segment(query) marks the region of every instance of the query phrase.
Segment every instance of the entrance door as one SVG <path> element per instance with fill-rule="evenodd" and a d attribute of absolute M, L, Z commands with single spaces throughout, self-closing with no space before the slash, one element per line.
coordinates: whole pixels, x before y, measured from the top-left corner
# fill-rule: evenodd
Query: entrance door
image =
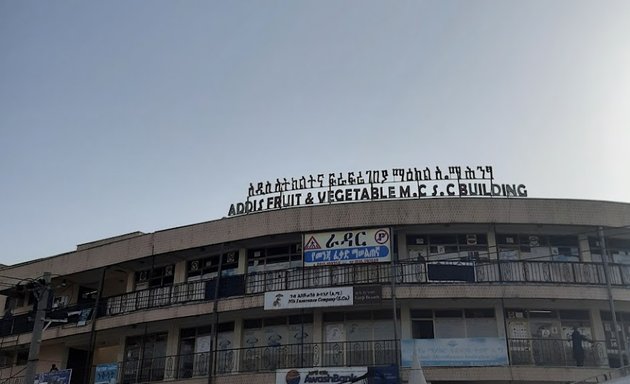
<path fill-rule="evenodd" d="M 69 348 L 68 352 L 67 367 L 68 369 L 72 369 L 72 372 L 70 384 L 80 384 L 84 383 L 84 379 L 86 371 L 86 366 L 88 359 L 88 351 L 73 348 Z"/>

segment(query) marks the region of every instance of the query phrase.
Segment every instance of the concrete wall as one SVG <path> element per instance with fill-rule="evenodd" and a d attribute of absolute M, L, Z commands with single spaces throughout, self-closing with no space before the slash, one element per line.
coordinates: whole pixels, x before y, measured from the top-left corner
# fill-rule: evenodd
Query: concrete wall
<path fill-rule="evenodd" d="M 286 209 L 218 220 L 155 232 L 113 242 L 5 268 L 3 274 L 18 278 L 30 278 L 42 275 L 45 271 L 60 275 L 67 275 L 157 254 L 269 235 L 325 230 L 329 229 L 387 225 L 391 226 L 421 224 L 480 223 L 498 223 L 593 226 L 617 227 L 630 225 L 630 204 L 610 202 L 550 199 L 424 199 L 340 204 Z M 0 277 L 0 282 L 9 282 Z"/>

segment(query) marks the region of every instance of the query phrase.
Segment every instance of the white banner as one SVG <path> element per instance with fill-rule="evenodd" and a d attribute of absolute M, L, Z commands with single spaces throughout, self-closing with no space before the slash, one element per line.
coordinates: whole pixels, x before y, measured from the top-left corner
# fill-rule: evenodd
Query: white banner
<path fill-rule="evenodd" d="M 300 289 L 280 291 L 266 292 L 264 296 L 264 310 L 275 310 L 301 308 L 344 306 L 349 306 L 353 305 L 353 287 L 335 287 L 333 288 Z"/>
<path fill-rule="evenodd" d="M 389 262 L 391 259 L 391 249 L 390 244 L 391 236 L 391 232 L 389 228 L 377 228 L 375 229 L 362 229 L 350 231 L 332 232 L 305 234 L 303 240 L 304 265 L 309 266 L 362 263 L 373 262 Z"/>
<path fill-rule="evenodd" d="M 317 383 L 337 384 L 344 383 L 349 383 L 362 376 L 366 375 L 368 371 L 367 367 L 337 367 L 331 368 L 322 367 L 318 368 L 306 368 L 284 369 L 276 371 L 276 384 L 294 384 Z"/>

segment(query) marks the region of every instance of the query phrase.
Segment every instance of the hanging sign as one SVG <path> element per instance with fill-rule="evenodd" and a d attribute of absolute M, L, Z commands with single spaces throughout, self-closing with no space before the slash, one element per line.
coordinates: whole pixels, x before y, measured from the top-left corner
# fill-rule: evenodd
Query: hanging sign
<path fill-rule="evenodd" d="M 353 287 L 336 287 L 332 288 L 298 289 L 281 291 L 265 292 L 264 299 L 264 310 L 275 310 L 301 308 L 326 307 L 339 306 L 351 306 L 354 302 Z"/>

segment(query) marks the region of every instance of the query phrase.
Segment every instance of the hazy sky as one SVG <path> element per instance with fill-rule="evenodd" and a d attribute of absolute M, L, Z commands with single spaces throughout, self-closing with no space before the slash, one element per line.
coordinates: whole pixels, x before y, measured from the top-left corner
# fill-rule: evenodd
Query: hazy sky
<path fill-rule="evenodd" d="M 501 181 L 525 183 L 531 196 L 630 201 L 630 1 L 436 1 L 325 1 L 46 1 L 0 0 L 0 263 L 10 264 L 73 250 L 77 244 L 138 230 L 147 232 L 224 217 L 231 203 L 245 199 L 249 182 L 314 173 L 382 168 L 490 164 Z"/>

